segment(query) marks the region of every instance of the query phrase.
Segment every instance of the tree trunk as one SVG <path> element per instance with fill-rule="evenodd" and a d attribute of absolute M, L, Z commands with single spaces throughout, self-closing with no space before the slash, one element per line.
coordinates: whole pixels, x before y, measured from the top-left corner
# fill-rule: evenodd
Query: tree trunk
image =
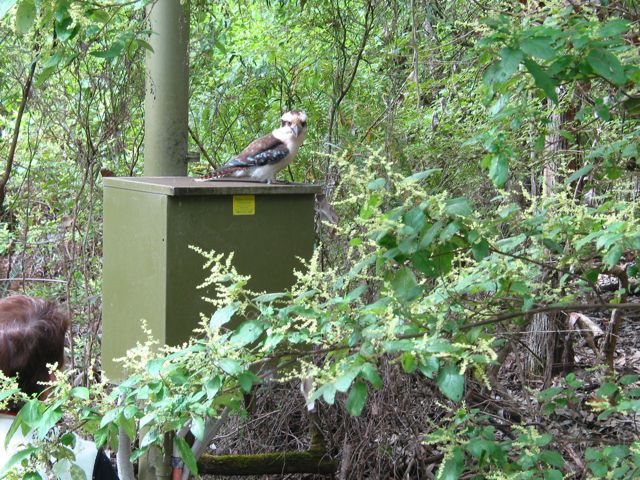
<path fill-rule="evenodd" d="M 567 334 L 560 335 L 560 331 L 569 331 L 566 327 L 567 319 L 563 313 L 556 313 L 550 314 L 543 313 L 534 315 L 525 339 L 528 349 L 524 356 L 525 370 L 529 373 L 543 373 L 545 386 L 549 384 L 554 375 L 560 372 L 570 371 L 573 365 L 573 349 L 571 336 Z M 558 171 L 562 161 L 562 157 L 569 147 L 567 139 L 558 133 L 573 119 L 574 114 L 572 108 L 566 112 L 555 112 L 551 115 L 550 132 L 545 139 L 545 166 L 543 172 L 543 184 L 542 195 L 551 196 L 558 181 Z M 555 284 L 558 279 L 554 276 L 550 276 L 547 280 Z M 575 169 L 575 161 L 571 161 L 570 168 Z"/>

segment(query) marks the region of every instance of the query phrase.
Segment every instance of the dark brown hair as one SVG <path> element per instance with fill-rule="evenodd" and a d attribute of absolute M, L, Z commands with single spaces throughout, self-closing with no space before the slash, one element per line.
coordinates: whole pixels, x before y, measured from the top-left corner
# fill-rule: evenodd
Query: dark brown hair
<path fill-rule="evenodd" d="M 49 380 L 49 372 L 46 365 L 56 363 L 61 369 L 64 359 L 64 338 L 69 325 L 68 319 L 57 307 L 55 303 L 46 300 L 20 295 L 0 299 L 0 369 L 7 376 L 18 376 L 18 382 L 21 390 L 29 395 L 40 393 L 45 388 L 39 383 Z"/>

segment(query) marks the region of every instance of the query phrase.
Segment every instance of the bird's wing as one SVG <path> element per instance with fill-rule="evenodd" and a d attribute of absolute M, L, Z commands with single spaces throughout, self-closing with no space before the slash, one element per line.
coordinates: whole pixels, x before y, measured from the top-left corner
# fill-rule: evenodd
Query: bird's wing
<path fill-rule="evenodd" d="M 284 143 L 276 138 L 272 133 L 256 140 L 251 143 L 241 152 L 234 158 L 225 164 L 224 167 L 249 167 L 271 165 L 276 163 L 282 160 L 289 154 L 289 150 Z"/>

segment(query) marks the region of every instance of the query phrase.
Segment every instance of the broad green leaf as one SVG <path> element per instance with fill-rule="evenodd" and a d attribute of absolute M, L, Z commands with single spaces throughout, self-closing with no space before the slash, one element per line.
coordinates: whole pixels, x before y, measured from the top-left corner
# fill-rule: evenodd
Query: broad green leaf
<path fill-rule="evenodd" d="M 378 178 L 368 183 L 367 188 L 370 190 L 379 190 L 383 188 L 386 184 L 386 180 L 382 178 Z"/>
<path fill-rule="evenodd" d="M 166 359 L 161 357 L 162 358 L 157 358 L 150 360 L 147 364 L 146 368 L 149 374 L 154 377 L 160 375 L 161 371 Z"/>
<path fill-rule="evenodd" d="M 336 390 L 334 383 L 329 383 L 321 386 L 313 392 L 307 401 L 307 404 L 310 404 L 321 397 L 329 404 L 333 404 L 335 400 Z"/>
<path fill-rule="evenodd" d="M 238 382 L 242 391 L 245 393 L 249 393 L 251 390 L 254 383 L 254 375 L 250 372 L 242 372 L 238 377 Z"/>
<path fill-rule="evenodd" d="M 553 252 L 560 254 L 564 252 L 564 247 L 554 240 L 549 238 L 544 238 L 542 241 L 543 245 L 547 248 Z"/>
<path fill-rule="evenodd" d="M 486 85 L 490 86 L 501 81 L 500 72 L 500 62 L 498 61 L 492 64 L 488 67 L 484 73 L 483 77 L 483 81 Z"/>
<path fill-rule="evenodd" d="M 360 367 L 351 367 L 340 375 L 334 382 L 335 389 L 340 392 L 346 392 L 349 388 L 357 376 L 360 372 Z"/>
<path fill-rule="evenodd" d="M 25 34 L 29 32 L 35 20 L 36 16 L 36 9 L 35 5 L 34 0 L 22 0 L 18 6 L 16 13 L 16 31 L 21 34 Z"/>
<path fill-rule="evenodd" d="M 223 325 L 230 321 L 234 313 L 238 310 L 239 306 L 236 304 L 231 304 L 217 310 L 212 316 L 209 324 L 209 328 L 213 330 L 217 330 Z"/>
<path fill-rule="evenodd" d="M 391 282 L 391 285 L 397 298 L 402 302 L 411 302 L 420 296 L 422 290 L 418 284 L 415 276 L 411 270 L 405 267 L 403 267 L 397 271 Z"/>
<path fill-rule="evenodd" d="M 195 457 L 190 447 L 187 443 L 185 439 L 177 435 L 174 439 L 174 443 L 179 453 L 181 458 L 192 474 L 197 477 L 198 473 L 197 462 Z"/>
<path fill-rule="evenodd" d="M 374 216 L 378 212 L 378 208 L 382 203 L 382 196 L 377 193 L 371 195 L 365 204 L 362 205 L 360 212 L 360 217 L 366 220 Z"/>
<path fill-rule="evenodd" d="M 432 175 L 441 171 L 441 168 L 435 168 L 431 169 L 416 173 L 404 179 L 401 183 L 404 184 L 415 183 L 425 179 Z"/>
<path fill-rule="evenodd" d="M 420 370 L 422 374 L 431 379 L 438 370 L 439 366 L 439 362 L 438 358 L 434 356 L 426 357 L 418 366 L 419 371 Z"/>
<path fill-rule="evenodd" d="M 216 375 L 216 376 L 210 379 L 204 384 L 207 396 L 210 399 L 216 396 L 222 385 L 222 380 L 220 376 Z"/>
<path fill-rule="evenodd" d="M 419 244 L 419 249 L 425 249 L 429 247 L 429 246 L 441 231 L 444 225 L 443 220 L 439 220 L 432 225 L 430 227 L 422 238 Z"/>
<path fill-rule="evenodd" d="M 4 17 L 9 10 L 16 4 L 17 0 L 0 0 L 0 21 Z"/>
<path fill-rule="evenodd" d="M 493 451 L 496 447 L 496 443 L 488 440 L 476 437 L 470 440 L 465 446 L 466 450 L 472 455 L 479 458 L 484 454 Z"/>
<path fill-rule="evenodd" d="M 507 158 L 502 154 L 492 155 L 489 171 L 489 175 L 492 181 L 497 188 L 502 188 L 505 184 L 508 178 L 509 172 L 509 168 Z"/>
<path fill-rule="evenodd" d="M 362 377 L 365 379 L 376 389 L 382 388 L 383 384 L 383 381 L 378 372 L 376 366 L 370 363 L 367 363 L 362 366 L 361 373 Z"/>
<path fill-rule="evenodd" d="M 55 29 L 56 35 L 59 40 L 63 42 L 70 39 L 77 34 L 79 30 L 79 26 L 72 27 L 73 25 L 73 20 L 69 17 L 65 17 L 65 18 L 55 23 Z"/>
<path fill-rule="evenodd" d="M 619 383 L 622 385 L 628 385 L 637 382 L 640 378 L 640 376 L 633 374 L 627 374 L 629 375 L 625 375 L 620 378 Z"/>
<path fill-rule="evenodd" d="M 492 64 L 485 72 L 483 79 L 484 83 L 488 85 L 492 85 L 495 83 L 502 83 L 506 81 L 514 74 L 523 58 L 523 53 L 521 50 L 508 47 L 504 47 L 500 52 L 501 60 Z"/>
<path fill-rule="evenodd" d="M 558 97 L 555 89 L 556 85 L 550 76 L 534 61 L 530 59 L 525 59 L 524 63 L 527 69 L 532 75 L 537 86 L 544 91 L 545 95 L 555 103 L 558 103 Z"/>
<path fill-rule="evenodd" d="M 203 418 L 199 416 L 193 416 L 190 429 L 193 434 L 195 438 L 201 441 L 204 439 L 205 429 L 205 422 Z"/>
<path fill-rule="evenodd" d="M 454 447 L 452 453 L 441 466 L 437 476 L 438 480 L 458 480 L 460 477 L 464 469 L 464 453 L 460 447 Z"/>
<path fill-rule="evenodd" d="M 285 335 L 280 333 L 275 333 L 277 334 L 272 334 L 268 336 L 262 346 L 262 351 L 270 351 L 285 339 Z"/>
<path fill-rule="evenodd" d="M 122 408 L 114 408 L 116 409 L 108 410 L 107 412 L 102 418 L 100 424 L 100 428 L 104 427 L 108 424 L 115 421 L 120 415 L 122 412 Z"/>
<path fill-rule="evenodd" d="M 358 416 L 362 413 L 368 394 L 368 389 L 365 383 L 358 381 L 354 385 L 350 392 L 346 402 L 346 407 L 349 413 L 354 416 Z"/>
<path fill-rule="evenodd" d="M 622 104 L 626 112 L 627 117 L 637 119 L 640 117 L 640 98 L 630 98 L 625 100 Z"/>
<path fill-rule="evenodd" d="M 404 216 L 403 220 L 406 225 L 411 228 L 415 231 L 418 232 L 422 230 L 426 222 L 426 217 L 422 209 L 418 207 L 415 207 L 407 212 Z"/>
<path fill-rule="evenodd" d="M 51 407 L 46 410 L 43 415 L 37 426 L 37 433 L 39 438 L 42 439 L 46 436 L 50 429 L 54 427 L 58 421 L 62 418 L 63 414 L 62 410 L 59 406 L 51 409 Z"/>
<path fill-rule="evenodd" d="M 621 245 L 614 245 L 606 254 L 603 259 L 604 263 L 610 268 L 612 268 L 617 264 L 623 253 L 623 249 Z"/>
<path fill-rule="evenodd" d="M 36 427 L 38 423 L 42 418 L 43 412 L 41 408 L 41 403 L 36 399 L 32 399 L 25 404 L 20 411 L 20 413 L 25 424 L 31 427 Z"/>
<path fill-rule="evenodd" d="M 468 199 L 463 197 L 458 197 L 446 201 L 444 210 L 446 214 L 453 215 L 457 215 L 463 217 L 468 217 L 473 213 L 473 209 Z"/>
<path fill-rule="evenodd" d="M 593 462 L 587 464 L 589 468 L 596 477 L 597 478 L 605 478 L 606 474 L 608 473 L 609 469 L 607 464 L 603 462 Z"/>
<path fill-rule="evenodd" d="M 88 388 L 84 387 L 74 387 L 71 391 L 71 396 L 77 398 L 85 400 L 89 400 L 90 396 L 90 393 Z"/>
<path fill-rule="evenodd" d="M 154 52 L 154 50 L 152 46 L 146 41 L 142 39 L 138 38 L 133 41 L 138 45 L 142 47 L 146 50 L 150 52 Z"/>
<path fill-rule="evenodd" d="M 258 322 L 254 320 L 250 320 L 242 323 L 235 333 L 230 339 L 233 344 L 239 346 L 244 346 L 253 342 L 260 336 L 263 331 L 263 326 Z"/>
<path fill-rule="evenodd" d="M 540 459 L 549 465 L 560 468 L 564 466 L 564 461 L 561 455 L 556 451 L 549 450 L 545 450 L 540 453 Z"/>
<path fill-rule="evenodd" d="M 501 68 L 506 79 L 510 78 L 512 74 L 516 71 L 520 63 L 523 59 L 523 52 L 517 48 L 505 47 L 500 50 L 501 62 Z"/>
<path fill-rule="evenodd" d="M 553 469 L 549 469 L 551 470 L 545 470 L 544 473 L 544 480 L 562 480 L 564 477 L 561 471 Z"/>
<path fill-rule="evenodd" d="M 471 250 L 474 257 L 476 261 L 480 261 L 486 257 L 490 254 L 490 246 L 486 239 L 483 238 L 478 242 L 476 244 L 472 245 Z"/>
<path fill-rule="evenodd" d="M 527 236 L 525 234 L 521 234 L 514 237 L 504 239 L 497 242 L 498 249 L 505 252 L 510 252 L 512 251 L 526 240 Z"/>
<path fill-rule="evenodd" d="M 459 221 L 455 220 L 450 222 L 441 233 L 439 237 L 440 242 L 446 242 L 453 238 L 461 229 L 461 225 Z"/>
<path fill-rule="evenodd" d="M 157 441 L 160 437 L 158 430 L 155 428 L 151 428 L 145 435 L 142 439 L 140 443 L 140 448 L 143 448 L 148 446 L 152 444 Z"/>
<path fill-rule="evenodd" d="M 218 365 L 223 371 L 229 375 L 235 375 L 242 371 L 242 363 L 237 360 L 228 358 L 224 358 L 217 361 Z"/>
<path fill-rule="evenodd" d="M 127 418 L 126 419 L 124 415 L 120 415 L 118 418 L 116 423 L 118 427 L 122 429 L 130 439 L 136 439 L 136 425 L 137 423 L 135 418 Z"/>
<path fill-rule="evenodd" d="M 593 164 L 588 164 L 586 165 L 569 176 L 565 182 L 565 186 L 567 186 L 576 181 L 582 177 L 590 173 L 593 168 Z"/>
<path fill-rule="evenodd" d="M 436 278 L 445 275 L 451 271 L 452 267 L 452 263 L 454 256 L 448 249 L 447 245 L 444 245 L 433 253 L 433 255 L 426 252 L 418 252 L 411 257 L 412 266 L 424 273 L 427 277 Z"/>
<path fill-rule="evenodd" d="M 56 67 L 59 64 L 63 57 L 61 53 L 56 53 L 50 57 L 42 63 L 41 68 L 45 69 L 52 68 Z"/>
<path fill-rule="evenodd" d="M 611 113 L 609 107 L 604 102 L 601 98 L 597 98 L 595 102 L 595 108 L 597 116 L 604 121 L 607 122 L 611 119 Z"/>
<path fill-rule="evenodd" d="M 86 16 L 94 21 L 105 24 L 109 22 L 110 18 L 109 11 L 105 9 L 99 8 L 95 8 L 87 11 Z"/>
<path fill-rule="evenodd" d="M 4 466 L 0 472 L 0 476 L 10 471 L 13 466 L 17 465 L 32 454 L 38 450 L 34 447 L 29 447 L 25 449 L 18 451 L 11 456 Z"/>
<path fill-rule="evenodd" d="M 591 51 L 587 57 L 587 61 L 595 73 L 618 86 L 624 85 L 627 79 L 624 70 L 617 57 L 608 51 L 600 48 Z"/>
<path fill-rule="evenodd" d="M 70 465 L 69 473 L 71 478 L 71 480 L 87 480 L 87 478 L 86 474 L 82 468 L 78 465 L 77 464 L 72 462 Z"/>
<path fill-rule="evenodd" d="M 416 370 L 418 364 L 417 364 L 415 356 L 409 352 L 405 352 L 401 355 L 400 359 L 403 370 L 407 373 L 411 373 Z"/>
<path fill-rule="evenodd" d="M 402 352 L 413 349 L 415 346 L 415 341 L 407 339 L 403 339 L 399 340 L 388 341 L 384 342 L 384 348 L 388 354 L 389 353 Z"/>
<path fill-rule="evenodd" d="M 553 439 L 553 435 L 549 434 L 550 433 L 546 433 L 536 438 L 535 439 L 534 444 L 540 447 L 548 445 Z"/>
<path fill-rule="evenodd" d="M 439 371 L 436 382 L 441 392 L 448 398 L 453 401 L 459 401 L 462 397 L 464 390 L 464 376 L 459 371 L 458 367 L 454 364 L 448 364 Z"/>
<path fill-rule="evenodd" d="M 628 31 L 630 27 L 630 22 L 626 20 L 620 18 L 616 18 L 608 21 L 599 27 L 595 35 L 602 38 L 607 37 L 615 36 L 619 35 Z"/>
<path fill-rule="evenodd" d="M 546 60 L 550 60 L 555 57 L 555 53 L 552 47 L 553 42 L 551 39 L 547 38 L 529 37 L 521 40 L 520 45 L 521 50 L 529 56 L 536 57 Z"/>
<path fill-rule="evenodd" d="M 259 303 L 269 303 L 284 297 L 287 296 L 287 293 L 281 292 L 277 292 L 275 293 L 271 293 L 260 295 L 254 298 L 255 301 Z"/>
<path fill-rule="evenodd" d="M 117 57 L 121 53 L 125 46 L 123 41 L 117 40 L 106 50 L 94 51 L 90 52 L 91 55 L 100 58 L 107 59 L 111 59 Z"/>
<path fill-rule="evenodd" d="M 504 47 L 500 51 L 501 60 L 495 64 L 494 70 L 491 72 L 489 71 L 493 66 L 488 69 L 485 79 L 490 84 L 498 82 L 499 83 L 507 81 L 516 71 L 523 58 L 523 53 L 520 49 L 516 49 L 509 47 Z"/>

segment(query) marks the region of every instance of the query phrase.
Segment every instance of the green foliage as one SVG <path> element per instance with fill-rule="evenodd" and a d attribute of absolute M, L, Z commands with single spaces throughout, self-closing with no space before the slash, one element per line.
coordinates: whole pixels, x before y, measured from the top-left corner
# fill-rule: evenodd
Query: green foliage
<path fill-rule="evenodd" d="M 631 92 L 637 91 L 640 74 L 637 65 L 638 49 L 624 40 L 631 24 L 624 19 L 612 18 L 602 23 L 593 10 L 568 8 L 560 9 L 552 3 L 536 12 L 532 16 L 518 17 L 500 16 L 484 20 L 490 30 L 479 43 L 482 58 L 491 62 L 483 76 L 489 108 L 490 127 L 475 140 L 483 145 L 487 154 L 481 165 L 488 170 L 495 187 L 504 187 L 508 177 L 508 165 L 515 162 L 518 156 L 517 141 L 530 142 L 543 132 L 547 123 L 542 118 L 549 112 L 560 113 L 572 111 L 576 121 L 562 132 L 571 145 L 587 140 L 593 131 L 592 115 L 596 115 L 600 122 L 613 124 L 600 127 L 609 129 L 624 145 L 637 143 L 637 129 L 622 129 L 620 121 L 625 115 L 625 102 Z M 619 178 L 619 166 L 607 158 L 590 154 L 590 159 L 594 160 L 599 157 L 598 167 L 611 179 Z M 545 105 L 540 96 L 550 99 L 554 103 Z M 569 130 L 580 132 L 580 138 L 570 135 Z M 536 23 L 536 14 L 544 21 Z M 576 103 L 579 111 L 575 116 Z M 496 54 L 501 58 L 495 61 Z"/>
<path fill-rule="evenodd" d="M 123 360 L 131 376 L 111 392 L 102 384 L 70 388 L 62 378 L 46 401 L 29 400 L 14 427 L 32 431 L 34 448 L 19 452 L 15 464 L 23 468 L 24 478 L 35 478 L 38 465 L 62 472 L 74 468 L 68 433 L 80 429 L 103 445 L 117 446 L 118 429 L 139 440 L 133 459 L 162 442 L 165 433 L 189 431 L 203 440 L 207 425 L 227 411 L 242 414 L 242 397 L 258 384 L 297 378 L 312 380 L 313 389 L 306 401 L 343 405 L 351 415 L 367 415 L 367 400 L 385 386 L 379 368 L 384 359 L 415 375 L 450 408 L 465 398 L 470 377 L 490 387 L 486 370 L 495 363 L 505 327 L 524 324 L 529 313 L 576 303 L 589 308 L 596 280 L 640 248 L 637 202 L 622 168 L 638 156 L 638 51 L 633 39 L 635 25 L 594 6 L 569 7 L 553 0 L 526 10 L 517 2 L 438 2 L 412 12 L 401 2 L 376 2 L 372 13 L 365 2 L 192 2 L 190 126 L 216 164 L 225 161 L 250 139 L 270 130 L 283 109 L 304 108 L 310 116 L 310 134 L 292 169 L 295 180 L 327 180 L 339 223 L 322 231 L 323 244 L 302 268 L 291 291 L 265 294 L 246 290 L 247 280 L 233 269 L 233 257 L 202 251 L 218 293 L 195 338 L 182 348 L 160 348 L 150 340 Z M 25 67 L 37 62 L 35 89 L 27 109 L 30 130 L 21 138 L 9 205 L 14 218 L 0 228 L 0 250 L 21 259 L 10 267 L 12 277 L 35 271 L 59 281 L 29 287 L 29 292 L 68 300 L 81 324 L 99 319 L 100 259 L 100 166 L 128 176 L 139 172 L 142 135 L 143 54 L 150 48 L 141 14 L 143 3 L 103 4 L 0 0 L 0 24 L 9 54 L 0 58 L 0 150 L 4 155 L 21 96 Z M 479 478 L 563 478 L 569 460 L 558 439 L 532 427 L 517 428 L 506 437 L 478 412 L 462 408 L 427 438 L 444 452 L 438 478 L 456 479 L 469 472 Z M 585 451 L 585 464 L 593 477 L 628 478 L 638 472 L 638 446 L 594 446 Z M 636 379 L 602 382 L 590 404 L 602 420 L 638 413 Z M 541 392 L 542 413 L 551 418 L 558 409 L 575 407 L 582 381 L 569 375 L 565 385 Z M 88 373 L 95 339 L 77 335 L 74 344 L 78 365 Z M 553 166 L 558 180 L 539 197 L 543 168 Z M 192 472 L 196 463 L 181 435 L 175 446 Z M 63 413 L 69 414 L 51 441 L 42 440 Z M 8 380 L 0 395 L 0 406 L 18 391 Z M 617 290 L 610 303 L 622 302 L 628 292 Z M 626 270 L 632 283 L 638 280 L 638 266 Z M 591 190 L 595 201 L 582 202 L 582 193 Z M 419 26 L 414 45 L 411 26 Z M 479 23 L 479 13 L 492 15 Z"/>
<path fill-rule="evenodd" d="M 345 181 L 337 189 L 336 209 L 356 214 L 335 227 L 336 238 L 348 245 L 346 267 L 319 268 L 319 250 L 299 273 L 292 289 L 281 294 L 261 295 L 246 289 L 247 278 L 236 273 L 231 257 L 201 251 L 211 272 L 204 284 L 216 287 L 213 316 L 203 318 L 198 335 L 182 348 L 155 347 L 153 341 L 130 352 L 124 362 L 131 375 L 110 393 L 60 387 L 50 395 L 58 401 L 27 402 L 16 423 L 44 435 L 59 418 L 66 402 L 85 404 L 76 422 L 83 422 L 99 444 L 116 442 L 119 427 L 135 438 L 140 428 L 146 430 L 134 458 L 162 442 L 163 434 L 189 426 L 196 437 L 202 436 L 204 419 L 218 417 L 223 410 L 240 411 L 242 394 L 258 383 L 296 378 L 312 378 L 314 390 L 306 401 L 334 403 L 340 395 L 347 394 L 346 409 L 354 415 L 362 414 L 370 388 L 382 387 L 376 364 L 384 357 L 400 363 L 406 372 L 421 371 L 446 398 L 455 402 L 462 400 L 468 370 L 486 381 L 484 369 L 495 360 L 495 326 L 506 311 L 517 317 L 530 309 L 574 301 L 591 289 L 592 269 L 605 272 L 611 267 L 599 259 L 618 245 L 635 250 L 640 244 L 640 225 L 628 214 L 634 206 L 612 201 L 594 210 L 561 197 L 533 201 L 527 210 L 510 203 L 489 214 L 481 214 L 468 199 L 436 194 L 426 181 L 416 190 L 416 177 L 407 179 L 376 153 L 361 158 L 335 159 Z M 466 429 L 456 442 L 468 437 L 469 447 L 455 447 L 443 464 L 443 478 L 457 478 L 467 455 L 483 458 L 479 466 L 518 471 L 563 467 L 557 453 L 544 449 L 551 439 L 523 428 L 517 440 L 489 448 L 497 457 L 477 453 L 488 449 L 474 437 L 478 431 Z M 555 268 L 565 271 L 562 291 L 539 282 L 551 245 L 566 245 L 553 251 Z M 327 353 L 322 363 L 311 362 L 309 358 L 318 347 Z M 247 318 L 234 329 L 225 328 L 234 315 Z M 515 462 L 503 453 L 507 447 L 517 449 L 519 457 Z M 176 443 L 186 462 L 193 462 L 182 442 Z M 477 294 L 489 294 L 481 306 L 473 298 Z M 621 402 L 615 408 L 634 408 L 638 405 Z M 466 414 L 457 421 L 459 427 L 469 422 Z M 484 432 L 486 442 L 497 440 Z M 580 384 L 571 378 L 567 379 L 575 388 Z M 556 404 L 565 397 L 554 396 Z"/>
<path fill-rule="evenodd" d="M 562 442 L 557 442 L 551 434 L 538 432 L 534 427 L 513 426 L 506 438 L 488 423 L 488 418 L 476 410 L 461 409 L 452 414 L 448 425 L 437 429 L 425 439 L 428 444 L 445 445 L 449 449 L 436 478 L 459 479 L 466 467 L 475 473 L 475 478 L 554 479 L 565 478 L 563 471 L 565 464 L 561 448 Z M 620 445 L 598 449 L 590 448 L 586 450 L 585 459 L 592 478 L 634 478 L 640 471 L 640 444 L 637 442 L 630 446 Z"/>

